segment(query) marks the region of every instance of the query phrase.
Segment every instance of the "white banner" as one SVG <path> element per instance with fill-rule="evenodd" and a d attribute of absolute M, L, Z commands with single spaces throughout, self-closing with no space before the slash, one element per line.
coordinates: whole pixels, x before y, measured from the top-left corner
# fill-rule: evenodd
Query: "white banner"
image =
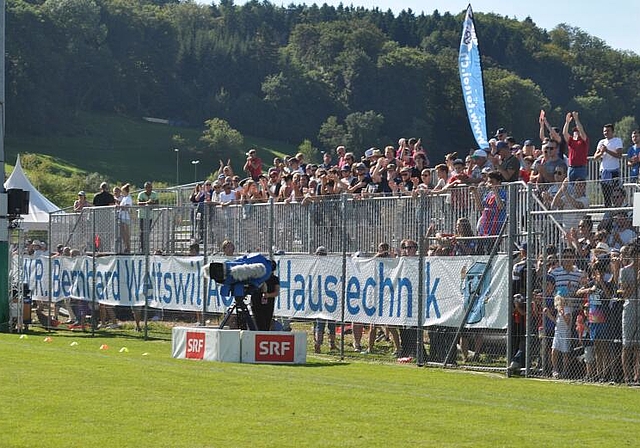
<path fill-rule="evenodd" d="M 195 311 L 204 309 L 209 312 L 224 312 L 233 302 L 234 298 L 220 296 L 215 282 L 205 280 L 202 274 L 203 257 L 151 256 L 147 267 L 143 256 L 110 256 L 95 258 L 95 273 L 91 257 L 24 258 L 24 277 L 35 299 L 47 299 L 51 289 L 53 301 L 71 298 L 90 301 L 94 298 L 100 303 L 125 306 L 144 306 L 145 301 L 150 308 Z M 411 257 L 398 258 L 346 259 L 345 321 L 413 326 L 418 323 L 418 259 Z M 275 316 L 294 318 L 318 318 L 340 321 L 342 314 L 342 258 L 338 256 L 290 256 L 278 257 L 276 274 L 280 277 L 280 294 L 276 301 Z M 489 258 L 485 256 L 463 257 L 429 257 L 425 259 L 423 308 L 425 325 L 458 326 L 464 316 L 470 295 L 479 281 Z M 508 258 L 502 255 L 495 258 L 484 278 L 480 298 L 466 321 L 471 327 L 505 329 L 508 321 Z"/>

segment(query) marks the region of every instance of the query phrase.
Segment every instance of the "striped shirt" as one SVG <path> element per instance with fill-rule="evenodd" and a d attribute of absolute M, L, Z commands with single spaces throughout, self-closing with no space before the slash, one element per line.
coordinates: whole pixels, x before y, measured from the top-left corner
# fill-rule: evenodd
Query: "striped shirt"
<path fill-rule="evenodd" d="M 506 219 L 507 208 L 506 205 L 506 191 L 503 189 L 499 189 L 499 194 L 502 201 L 502 208 L 499 208 L 496 196 L 494 190 L 489 190 L 482 199 L 483 210 L 477 225 L 477 233 L 479 236 L 492 235 L 497 235 L 499 232 L 503 223 Z"/>
<path fill-rule="evenodd" d="M 570 271 L 569 271 L 560 266 L 551 271 L 551 275 L 555 278 L 556 293 L 568 299 L 566 303 L 571 304 L 574 310 L 579 303 L 580 298 L 575 297 L 575 292 L 580 286 L 581 281 L 585 273 L 574 265 Z"/>

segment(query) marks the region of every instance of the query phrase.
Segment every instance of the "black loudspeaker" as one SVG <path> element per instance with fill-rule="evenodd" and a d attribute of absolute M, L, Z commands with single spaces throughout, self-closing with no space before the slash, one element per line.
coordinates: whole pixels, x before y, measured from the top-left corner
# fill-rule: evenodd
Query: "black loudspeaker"
<path fill-rule="evenodd" d="M 7 211 L 7 215 L 11 216 L 14 215 L 25 215 L 29 213 L 29 191 L 24 190 L 20 189 L 8 189 L 7 192 L 8 200 Z"/>

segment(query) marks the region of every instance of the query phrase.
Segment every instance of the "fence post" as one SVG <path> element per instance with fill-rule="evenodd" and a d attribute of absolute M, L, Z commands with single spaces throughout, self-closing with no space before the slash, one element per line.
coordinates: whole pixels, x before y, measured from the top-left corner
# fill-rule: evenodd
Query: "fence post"
<path fill-rule="evenodd" d="M 52 309 L 53 293 L 53 284 L 52 280 L 53 276 L 52 267 L 52 261 L 51 256 L 49 256 L 48 263 L 48 270 L 49 268 L 48 277 L 49 281 L 48 294 L 48 302 L 47 325 L 47 332 L 51 332 L 52 325 L 51 318 Z M 24 246 L 23 242 L 24 240 L 22 232 L 18 232 L 18 250 L 21 257 L 24 253 Z M 52 242 L 52 235 L 51 212 L 49 215 L 48 231 L 49 239 L 49 247 L 51 247 Z M 21 266 L 18 268 L 23 269 L 22 260 L 20 260 Z M 23 277 L 19 279 L 21 283 L 24 282 Z M 24 272 L 21 273 L 24 277 Z M 61 294 L 62 297 L 62 291 Z"/>
<path fill-rule="evenodd" d="M 526 300 L 527 314 L 531 313 L 534 287 L 534 262 L 533 255 L 537 252 L 534 250 L 533 227 L 533 218 L 532 214 L 534 201 L 532 199 L 533 191 L 532 184 L 527 183 L 527 193 L 526 197 L 527 203 L 526 209 L 527 223 L 527 228 L 526 240 L 527 244 L 526 261 Z M 530 356 L 531 338 L 528 319 L 527 324 L 526 349 L 525 374 L 527 378 L 530 374 Z M 545 365 L 546 351 L 546 347 L 545 350 L 541 350 L 541 361 L 543 366 Z M 542 318 L 542 327 L 544 332 L 544 315 Z M 546 344 L 546 340 L 542 340 L 540 344 Z"/>
<path fill-rule="evenodd" d="M 207 218 L 204 223 L 203 228 L 204 233 L 203 244 L 203 266 L 206 266 L 208 263 L 208 244 L 207 244 L 209 232 L 209 222 L 210 220 L 209 213 L 207 213 Z M 203 275 L 202 283 L 203 281 L 202 301 L 201 326 L 204 326 L 206 321 L 205 314 L 207 311 L 208 281 Z"/>
<path fill-rule="evenodd" d="M 144 253 L 145 261 L 145 265 L 144 302 L 143 318 L 144 326 L 144 340 L 148 340 L 148 293 L 151 285 L 150 278 L 150 235 L 153 212 L 153 208 L 145 204 L 147 216 L 143 223 L 145 231 L 143 239 L 144 239 L 145 249 Z"/>
<path fill-rule="evenodd" d="M 270 196 L 269 201 L 269 214 L 268 237 L 268 246 L 269 258 L 273 259 L 274 240 L 275 230 L 275 205 L 274 198 Z"/>
<path fill-rule="evenodd" d="M 514 238 L 517 231 L 516 221 L 517 211 L 516 203 L 517 199 L 517 189 L 519 182 L 507 184 L 508 192 L 508 202 L 507 200 L 508 212 L 507 217 L 509 225 L 509 231 L 507 237 L 507 247 L 506 252 L 508 259 L 508 307 L 507 338 L 507 354 L 506 358 L 507 370 L 507 377 L 510 373 L 509 366 L 514 353 L 513 340 L 513 281 L 512 277 L 513 265 L 513 248 L 516 246 Z"/>
<path fill-rule="evenodd" d="M 341 331 L 340 354 L 340 359 L 344 361 L 345 324 L 346 287 L 346 251 L 347 247 L 346 228 L 346 210 L 347 198 L 346 193 L 341 193 L 341 241 L 342 263 L 342 276 L 341 299 Z"/>
<path fill-rule="evenodd" d="M 300 237 L 304 244 L 308 245 L 305 252 L 309 254 L 315 253 L 315 249 L 318 245 L 314 245 L 311 237 L 312 233 L 313 211 L 311 205 L 303 206 L 300 204 L 297 206 L 305 210 L 306 220 L 306 239 L 302 234 Z"/>
<path fill-rule="evenodd" d="M 417 312 L 418 316 L 417 323 L 418 327 L 416 345 L 416 359 L 417 366 L 421 367 L 425 364 L 423 347 L 424 343 L 424 302 L 425 298 L 424 283 L 424 266 L 425 262 L 424 258 L 427 251 L 425 245 L 426 240 L 425 235 L 424 223 L 425 217 L 425 203 L 429 203 L 426 199 L 426 195 L 422 194 L 419 197 L 419 204 L 420 210 L 418 228 L 418 279 L 418 303 Z"/>
<path fill-rule="evenodd" d="M 93 274 L 92 295 L 92 305 L 91 322 L 92 336 L 95 336 L 95 332 L 97 319 L 99 315 L 100 310 L 96 308 L 96 260 L 97 255 L 96 252 L 96 236 L 97 238 L 96 229 L 96 209 L 92 207 L 91 211 L 92 225 L 92 237 L 93 241 L 92 250 L 92 270 Z M 80 316 L 76 316 L 78 323 L 84 327 L 84 319 Z M 78 310 L 82 313 L 82 307 Z M 96 317 L 96 311 L 99 314 Z M 70 304 L 71 307 L 71 301 Z"/>

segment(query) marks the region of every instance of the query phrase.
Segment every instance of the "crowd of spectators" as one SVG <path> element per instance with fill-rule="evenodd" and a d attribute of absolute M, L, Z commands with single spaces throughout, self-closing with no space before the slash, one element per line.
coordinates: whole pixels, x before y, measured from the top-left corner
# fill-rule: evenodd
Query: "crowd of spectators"
<path fill-rule="evenodd" d="M 442 163 L 431 159 L 419 138 L 399 139 L 397 145 L 367 149 L 360 158 L 340 144 L 334 151 L 323 153 L 322 163 L 308 163 L 303 154 L 274 158 L 269 168 L 253 149 L 248 151 L 241 175 L 235 172 L 230 161 L 222 162 L 214 176 L 195 186 L 190 198 L 193 208 L 193 235 L 196 242 L 203 238 L 200 222 L 208 205 L 224 207 L 235 204 L 246 206 L 272 199 L 277 202 L 308 204 L 328 196 L 346 193 L 357 199 L 378 196 L 446 196 L 457 214 L 450 229 L 431 223 L 428 227 L 428 256 L 453 256 L 487 254 L 506 220 L 508 208 L 506 183 L 519 182 L 533 185 L 536 199 L 547 210 L 568 212 L 553 214 L 550 220 L 553 231 L 559 234 L 558 244 L 545 247 L 536 253 L 535 296 L 530 319 L 536 332 L 536 364 L 542 373 L 558 377 L 584 376 L 589 379 L 638 382 L 640 366 L 637 301 L 637 274 L 633 260 L 638 256 L 636 229 L 632 226 L 627 193 L 622 182 L 637 182 L 640 171 L 640 129 L 631 133 L 632 145 L 625 151 L 612 123 L 603 125 L 602 137 L 593 147 L 577 111 L 567 113 L 562 127 L 553 127 L 541 113 L 537 140 L 527 139 L 520 143 L 503 128 L 498 129 L 485 147 L 446 155 Z M 128 208 L 132 205 L 128 184 L 110 194 L 105 183 L 92 205 L 117 205 L 119 214 L 121 253 L 131 252 Z M 520 332 L 516 340 L 513 366 L 521 365 L 526 318 L 522 302 L 527 293 L 521 259 L 514 269 L 514 321 Z M 587 189 L 588 182 L 598 182 L 602 195 L 604 208 L 595 221 Z M 149 183 L 138 197 L 137 205 L 157 203 L 157 197 Z M 598 178 L 589 178 L 588 158 L 590 151 L 599 165 Z M 317 322 L 315 334 L 316 351 L 323 343 L 324 322 Z M 82 190 L 73 208 L 78 211 L 89 204 Z M 393 256 L 399 248 L 392 246 L 380 249 L 377 256 Z M 144 245 L 145 215 L 143 209 L 140 213 L 140 242 Z M 46 249 L 34 240 L 26 253 L 36 254 Z M 379 332 L 371 327 L 369 347 L 373 348 Z M 399 335 L 391 330 L 395 351 L 400 352 Z M 621 163 L 627 164 L 629 177 L 621 178 Z M 335 328 L 331 326 L 330 345 L 335 347 Z M 581 368 L 573 355 L 581 347 Z M 62 247 L 60 255 L 71 255 L 71 249 Z M 363 327 L 356 327 L 353 334 L 361 336 Z M 403 245 L 417 251 L 417 243 Z M 355 348 L 361 349 L 359 336 Z"/>
<path fill-rule="evenodd" d="M 506 218 L 507 211 L 505 183 L 518 181 L 533 184 L 537 199 L 548 210 L 576 210 L 576 212 L 553 215 L 557 226 L 563 234 L 577 231 L 576 225 L 584 213 L 578 212 L 591 206 L 586 186 L 588 181 L 599 181 L 605 207 L 615 207 L 614 198 L 622 184 L 620 165 L 624 161 L 629 166 L 630 181 L 636 181 L 640 168 L 640 131 L 634 130 L 631 136 L 633 143 L 623 159 L 622 140 L 614 135 L 614 125 L 603 125 L 603 137 L 595 146 L 593 157 L 600 164 L 599 179 L 589 179 L 588 162 L 590 143 L 577 111 L 566 113 L 562 128 L 551 126 L 544 115 L 539 116 L 539 143 L 527 138 L 520 144 L 503 128 L 499 128 L 486 147 L 468 151 L 466 155 L 451 153 L 432 168 L 426 149 L 419 138 L 399 139 L 397 146 L 389 145 L 382 149 L 371 147 L 360 158 L 340 144 L 333 152 L 324 152 L 322 163 L 306 163 L 303 153 L 275 159 L 268 169 L 253 148 L 247 152 L 242 176 L 235 173 L 229 161 L 220 165 L 212 180 L 196 185 L 191 196 L 196 215 L 202 216 L 205 204 L 224 206 L 264 202 L 270 199 L 278 202 L 308 204 L 329 195 L 348 193 L 355 198 L 383 196 L 449 195 L 458 216 L 466 211 L 475 235 L 481 237 L 496 236 Z M 436 228 L 442 234 L 455 234 L 454 228 Z M 477 244 L 476 248 L 484 252 L 490 244 Z M 441 252 L 444 248 L 434 247 Z"/>
<path fill-rule="evenodd" d="M 593 242 L 586 251 L 583 244 L 574 239 L 562 249 L 549 244 L 537 260 L 534 276 L 534 296 L 531 304 L 529 321 L 531 366 L 540 374 L 557 378 L 580 379 L 592 381 L 638 384 L 640 377 L 640 332 L 638 292 L 639 283 L 637 266 L 640 248 L 635 240 L 621 246 L 610 246 L 604 237 L 593 231 L 590 224 L 583 220 L 580 227 L 589 229 L 581 237 Z M 524 298 L 527 292 L 526 272 L 523 267 L 528 248 L 524 244 L 521 248 L 520 260 L 513 268 L 514 310 L 514 354 L 510 368 L 515 371 L 524 366 L 527 328 L 527 312 Z"/>

